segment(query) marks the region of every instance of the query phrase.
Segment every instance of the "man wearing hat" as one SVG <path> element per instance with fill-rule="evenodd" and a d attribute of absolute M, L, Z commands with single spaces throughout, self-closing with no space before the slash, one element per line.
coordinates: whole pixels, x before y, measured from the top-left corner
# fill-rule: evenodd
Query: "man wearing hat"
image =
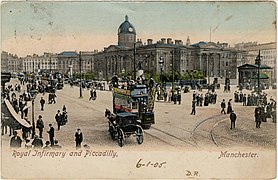
<path fill-rule="evenodd" d="M 231 126 L 230 130 L 231 129 L 235 129 L 235 124 L 237 117 L 233 110 L 232 110 L 230 114 Z"/>
<path fill-rule="evenodd" d="M 76 149 L 81 148 L 81 144 L 83 140 L 83 135 L 80 129 L 78 128 L 76 133 L 75 134 L 76 148 Z"/>
<path fill-rule="evenodd" d="M 226 106 L 225 100 L 224 98 L 221 104 L 221 109 L 222 107 L 221 114 L 224 112 L 224 114 L 226 114 L 225 110 Z"/>
<path fill-rule="evenodd" d="M 53 129 L 52 124 L 49 124 L 50 130 L 48 131 L 49 137 L 49 139 L 52 147 L 54 144 L 54 127 Z"/>
<path fill-rule="evenodd" d="M 42 138 L 42 134 L 44 126 L 44 121 L 43 123 L 42 117 L 43 116 L 39 115 L 39 119 L 37 121 L 36 129 L 37 127 L 39 130 L 39 137 Z"/>
<path fill-rule="evenodd" d="M 35 134 L 34 139 L 32 143 L 32 144 L 35 149 L 38 148 L 42 148 L 43 147 L 43 143 L 42 139 L 41 139 L 36 135 Z"/>
<path fill-rule="evenodd" d="M 11 138 L 10 143 L 10 147 L 13 148 L 20 148 L 21 146 L 22 141 L 20 137 L 17 135 L 17 131 L 14 131 L 13 135 L 15 135 Z"/>

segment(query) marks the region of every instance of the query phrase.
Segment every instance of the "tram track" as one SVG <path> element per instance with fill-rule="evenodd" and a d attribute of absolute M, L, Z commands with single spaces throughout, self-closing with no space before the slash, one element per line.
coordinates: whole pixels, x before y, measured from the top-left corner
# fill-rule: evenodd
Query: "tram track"
<path fill-rule="evenodd" d="M 185 140 L 179 137 L 174 135 L 162 130 L 155 127 L 152 127 L 150 128 L 160 132 L 161 133 L 162 133 L 171 137 L 175 139 L 183 142 L 192 146 L 196 147 L 196 145 L 195 144 L 190 142 L 190 141 Z"/>
<path fill-rule="evenodd" d="M 199 148 L 200 141 L 201 143 L 205 140 L 203 139 L 209 139 L 209 142 L 212 142 L 214 146 L 215 146 L 219 147 L 219 143 L 217 141 L 215 136 L 213 132 L 213 130 L 220 122 L 225 121 L 229 119 L 226 115 L 220 114 L 218 115 L 216 115 L 203 120 L 197 123 L 192 132 L 192 138 L 193 140 Z M 202 139 L 197 139 L 200 137 L 202 137 Z"/>

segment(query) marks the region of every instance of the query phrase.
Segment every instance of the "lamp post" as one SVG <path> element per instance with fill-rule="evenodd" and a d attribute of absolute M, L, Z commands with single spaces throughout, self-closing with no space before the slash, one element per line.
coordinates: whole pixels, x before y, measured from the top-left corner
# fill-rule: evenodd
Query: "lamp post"
<path fill-rule="evenodd" d="M 136 51 L 136 43 L 134 43 L 134 49 L 133 50 L 135 51 L 133 51 L 134 65 L 134 81 L 136 81 L 136 63 L 135 59 Z"/>
<path fill-rule="evenodd" d="M 34 103 L 36 96 L 37 95 L 36 90 L 32 90 L 31 92 L 30 90 L 30 94 L 32 99 L 32 139 L 33 139 L 36 133 L 35 130 L 35 123 L 34 110 L 35 106 L 34 108 Z"/>
<path fill-rule="evenodd" d="M 174 100 L 174 50 L 171 51 L 172 55 L 172 97 Z"/>
<path fill-rule="evenodd" d="M 160 57 L 160 62 L 159 60 L 160 68 L 160 74 L 161 72 L 160 76 L 161 86 L 162 84 L 162 78 L 163 66 L 164 62 L 162 57 Z"/>
<path fill-rule="evenodd" d="M 81 55 L 81 50 L 79 53 L 79 66 L 80 70 L 79 68 L 80 72 L 80 97 L 78 98 L 82 98 L 82 66 L 81 68 L 82 64 Z"/>
<path fill-rule="evenodd" d="M 260 57 L 261 59 L 260 55 L 260 51 L 259 49 L 259 53 L 255 60 L 255 65 L 256 63 L 258 67 L 257 71 L 258 69 L 258 77 L 257 75 L 258 81 L 258 87 L 256 88 L 258 88 L 257 91 L 259 94 L 260 92 L 260 69 L 261 61 Z"/>

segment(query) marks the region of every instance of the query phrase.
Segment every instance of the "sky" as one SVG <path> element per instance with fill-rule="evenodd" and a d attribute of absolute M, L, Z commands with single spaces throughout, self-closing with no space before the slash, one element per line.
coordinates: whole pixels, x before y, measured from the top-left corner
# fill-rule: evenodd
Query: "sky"
<path fill-rule="evenodd" d="M 112 2 L 39 2 L 26 2 L 2 2 L 1 7 L 1 49 L 10 53 L 16 54 L 21 57 L 34 53 L 40 55 L 44 52 L 48 52 L 59 53 L 63 51 L 92 51 L 96 49 L 100 51 L 112 44 L 117 44 L 117 36 L 118 28 L 125 19 L 125 15 L 128 15 L 129 21 L 136 29 L 136 36 L 144 42 L 150 38 L 155 42 L 162 38 L 171 38 L 174 40 L 181 40 L 185 43 L 188 35 L 192 44 L 201 41 L 226 42 L 232 46 L 236 43 L 253 41 L 252 42 L 264 43 L 276 41 L 276 5 L 272 2 Z"/>

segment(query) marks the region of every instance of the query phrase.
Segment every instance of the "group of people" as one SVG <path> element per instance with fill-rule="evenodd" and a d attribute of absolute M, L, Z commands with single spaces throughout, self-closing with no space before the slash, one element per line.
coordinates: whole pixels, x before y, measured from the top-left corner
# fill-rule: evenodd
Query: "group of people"
<path fill-rule="evenodd" d="M 242 91 L 238 92 L 240 91 L 235 91 L 234 96 L 234 101 L 237 103 L 243 103 L 243 106 L 256 106 L 260 103 L 262 103 L 266 105 L 267 103 L 267 94 L 263 92 L 262 94 L 254 92 L 251 92 L 253 93 L 246 95 L 245 93 L 244 95 Z"/>
<path fill-rule="evenodd" d="M 46 149 L 57 149 L 61 148 L 61 147 L 58 142 L 58 140 L 53 140 L 53 138 L 52 138 L 50 143 L 50 141 L 46 141 L 44 146 L 43 139 L 38 136 L 39 135 L 34 135 L 34 138 L 32 142 L 31 142 L 30 138 L 27 138 L 25 141 L 25 148 L 28 149 L 33 149 L 31 148 L 37 149 L 41 149 L 39 148 Z M 10 141 L 10 148 L 21 148 L 22 146 L 23 140 L 18 136 L 18 132 L 16 131 L 14 131 L 13 136 Z M 51 132 L 51 128 L 49 132 L 50 134 Z M 54 143 L 51 144 L 51 142 L 52 142 Z"/>
<path fill-rule="evenodd" d="M 38 136 L 39 135 L 34 135 L 32 142 L 31 142 L 30 138 L 25 139 L 25 148 L 30 149 L 34 148 L 35 149 L 44 149 L 48 150 L 55 149 L 61 149 L 62 147 L 57 140 L 54 139 L 55 135 L 55 131 L 52 125 L 53 124 L 49 124 L 49 131 L 46 132 L 49 134 L 49 140 L 45 141 L 45 143 L 43 143 L 43 138 Z M 14 130 L 13 135 L 10 140 L 10 148 L 21 148 L 22 146 L 23 141 L 20 136 L 19 136 L 17 131 L 15 131 Z M 76 149 L 77 149 L 81 148 L 81 144 L 83 141 L 83 135 L 80 128 L 78 128 L 74 136 L 76 144 L 75 145 Z"/>
<path fill-rule="evenodd" d="M 192 108 L 191 115 L 195 115 L 196 113 L 196 106 L 200 106 L 200 107 L 204 106 L 208 106 L 211 102 L 211 104 L 215 104 L 217 99 L 217 93 L 215 91 L 209 90 L 208 90 L 204 98 L 203 94 L 195 92 L 196 91 L 193 91 L 192 104 Z"/>

